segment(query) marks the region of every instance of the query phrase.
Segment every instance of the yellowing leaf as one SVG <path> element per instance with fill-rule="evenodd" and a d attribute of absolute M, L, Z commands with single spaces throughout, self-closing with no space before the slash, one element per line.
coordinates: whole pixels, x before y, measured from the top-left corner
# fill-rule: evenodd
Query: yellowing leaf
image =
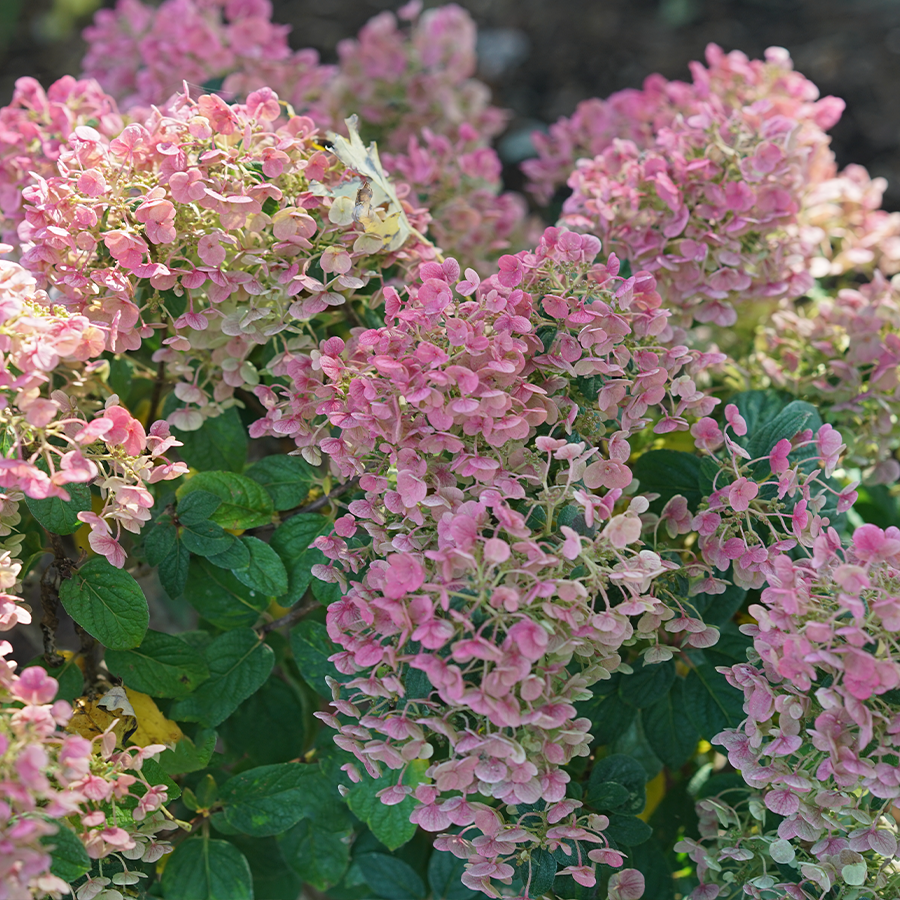
<path fill-rule="evenodd" d="M 114 712 L 106 709 L 99 705 L 99 700 L 93 701 L 78 699 L 73 704 L 74 713 L 66 728 L 68 732 L 78 734 L 87 739 L 92 740 L 106 732 L 112 723 L 118 720 L 112 730 L 117 739 L 117 745 L 121 746 L 126 737 L 132 732 L 135 726 L 135 718 L 124 714 L 120 711 Z"/>
<path fill-rule="evenodd" d="M 136 712 L 137 728 L 130 738 L 130 743 L 137 746 L 144 747 L 153 744 L 173 745 L 183 738 L 183 734 L 179 726 L 174 722 L 165 718 L 156 705 L 152 698 L 145 694 L 126 688 L 127 697 Z"/>
<path fill-rule="evenodd" d="M 363 226 L 364 232 L 380 239 L 385 250 L 392 251 L 400 248 L 413 231 L 392 184 L 383 169 L 375 142 L 371 142 L 367 149 L 358 134 L 358 117 L 354 115 L 345 120 L 349 139 L 329 131 L 328 138 L 332 144 L 334 153 L 348 169 L 354 171 L 367 181 L 373 195 L 370 202 L 364 204 L 365 208 L 358 211 L 356 218 Z M 334 197 L 351 199 L 351 220 L 353 200 L 365 187 L 365 183 L 360 181 L 343 185 L 334 192 Z M 343 221 L 347 214 L 347 203 L 341 198 L 339 209 L 335 214 Z M 386 211 L 380 209 L 386 205 Z"/>

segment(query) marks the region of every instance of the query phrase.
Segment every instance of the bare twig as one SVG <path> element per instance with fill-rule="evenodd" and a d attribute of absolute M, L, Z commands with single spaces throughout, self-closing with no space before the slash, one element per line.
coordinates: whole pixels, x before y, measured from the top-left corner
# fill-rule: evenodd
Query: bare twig
<path fill-rule="evenodd" d="M 311 601 L 299 605 L 293 609 L 287 614 L 271 622 L 262 625 L 256 630 L 261 637 L 270 632 L 286 626 L 292 625 L 303 618 L 309 613 L 320 605 L 316 600 L 312 599 Z"/>

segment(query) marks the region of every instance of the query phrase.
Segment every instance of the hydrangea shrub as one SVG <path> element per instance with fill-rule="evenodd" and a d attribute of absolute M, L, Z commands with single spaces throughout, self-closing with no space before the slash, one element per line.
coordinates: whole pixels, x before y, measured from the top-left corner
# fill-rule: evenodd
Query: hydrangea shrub
<path fill-rule="evenodd" d="M 900 217 L 879 209 L 884 184 L 857 165 L 838 172 L 827 138 L 844 105 L 819 93 L 778 47 L 756 62 L 711 46 L 688 84 L 651 76 L 642 88 L 587 102 L 534 140 L 536 156 L 523 164 L 531 199 L 504 191 L 493 141 L 507 120 L 475 75 L 475 26 L 457 5 L 379 14 L 325 66 L 312 50 L 292 51 L 266 0 L 122 0 L 88 27 L 84 72 L 45 88 L 25 77 L 0 115 L 0 393 L 0 658 L 0 898 L 223 900 L 516 898 L 522 900 L 896 899 L 900 805 L 900 423 Z"/>

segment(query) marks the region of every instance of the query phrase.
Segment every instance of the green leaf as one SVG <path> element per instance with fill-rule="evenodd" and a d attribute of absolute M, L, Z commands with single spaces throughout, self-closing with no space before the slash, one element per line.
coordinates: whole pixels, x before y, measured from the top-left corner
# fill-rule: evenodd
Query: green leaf
<path fill-rule="evenodd" d="M 239 472 L 243 469 L 247 455 L 248 437 L 247 432 L 236 409 L 232 407 L 217 417 L 206 419 L 199 431 L 185 432 L 173 427 L 172 432 L 184 445 L 176 449 L 183 460 L 192 468 L 204 471 L 222 470 Z"/>
<path fill-rule="evenodd" d="M 296 692 L 283 681 L 277 678 L 270 678 L 258 692 L 244 702 L 222 725 L 220 731 L 229 750 L 239 756 L 246 755 L 256 765 L 267 765 L 286 762 L 301 755 L 304 747 L 303 710 Z M 260 735 L 266 735 L 262 741 Z"/>
<path fill-rule="evenodd" d="M 179 698 L 186 696 L 210 676 L 209 670 L 201 654 L 178 637 L 165 633 L 149 630 L 138 648 L 131 650 L 108 650 L 105 656 L 106 665 L 113 674 L 121 677 L 127 686 L 154 697 Z"/>
<path fill-rule="evenodd" d="M 158 761 L 151 759 L 145 759 L 140 770 L 150 785 L 165 785 L 167 789 L 167 803 L 172 802 L 180 797 L 182 792 L 181 788 L 172 780 Z M 131 789 L 142 797 L 147 789 L 142 782 L 138 781 Z"/>
<path fill-rule="evenodd" d="M 181 525 L 180 538 L 185 547 L 192 553 L 202 557 L 215 556 L 228 552 L 237 539 L 233 535 L 228 533 L 219 525 L 210 520 Z"/>
<path fill-rule="evenodd" d="M 44 499 L 25 498 L 26 505 L 38 522 L 49 532 L 61 535 L 73 534 L 84 524 L 77 517 L 78 513 L 91 511 L 91 494 L 89 486 L 85 484 L 71 483 L 66 485 L 65 490 L 71 495 L 68 502 L 56 497 Z"/>
<path fill-rule="evenodd" d="M 304 816 L 304 796 L 305 784 L 311 773 L 303 766 L 296 763 L 284 763 L 253 768 L 231 778 L 221 788 L 219 798 L 223 805 L 225 818 L 229 825 L 251 836 L 262 837 L 282 833 L 298 822 Z"/>
<path fill-rule="evenodd" d="M 261 484 L 272 497 L 275 509 L 279 511 L 290 509 L 302 504 L 312 488 L 319 479 L 319 472 L 299 456 L 270 456 L 256 463 L 247 470 L 246 475 Z"/>
<path fill-rule="evenodd" d="M 542 848 L 537 848 L 531 852 L 528 861 L 519 865 L 519 878 L 528 885 L 527 897 L 536 899 L 542 897 L 551 890 L 558 866 L 557 860 L 552 853 Z"/>
<path fill-rule="evenodd" d="M 176 599 L 182 595 L 187 581 L 191 558 L 190 553 L 181 541 L 177 541 L 173 549 L 158 565 L 158 576 L 162 585 L 169 597 Z"/>
<path fill-rule="evenodd" d="M 727 728 L 736 728 L 744 718 L 742 693 L 728 684 L 727 680 L 710 663 L 705 663 L 692 669 L 685 680 L 684 687 L 684 703 L 686 712 L 703 739 L 709 740 Z"/>
<path fill-rule="evenodd" d="M 738 436 L 730 429 L 731 437 L 741 445 L 746 447 L 755 434 L 768 422 L 772 421 L 786 405 L 786 400 L 773 391 L 766 391 L 754 390 L 740 393 L 731 398 L 730 402 L 736 405 L 748 428 L 746 436 Z"/>
<path fill-rule="evenodd" d="M 210 517 L 219 507 L 222 501 L 216 494 L 202 490 L 195 490 L 187 495 L 177 505 L 177 520 L 182 524 L 195 524 L 207 521 Z"/>
<path fill-rule="evenodd" d="M 590 732 L 593 737 L 592 746 L 610 744 L 622 733 L 628 729 L 637 714 L 637 708 L 626 702 L 616 692 L 603 697 L 596 697 L 589 701 L 578 704 L 579 714 L 588 717 L 592 723 Z"/>
<path fill-rule="evenodd" d="M 623 674 L 619 682 L 619 693 L 623 700 L 638 708 L 644 708 L 650 706 L 668 693 L 675 680 L 676 674 L 674 662 L 670 660 L 647 665 L 642 659 L 641 665 L 635 668 L 632 674 Z"/>
<path fill-rule="evenodd" d="M 609 816 L 610 823 L 606 832 L 616 843 L 631 846 L 639 845 L 650 838 L 653 832 L 650 826 L 635 816 L 613 814 Z"/>
<path fill-rule="evenodd" d="M 333 527 L 331 521 L 320 515 L 310 513 L 295 515 L 279 526 L 272 535 L 270 545 L 278 554 L 284 563 L 288 573 L 289 588 L 285 598 L 280 598 L 281 605 L 288 606 L 297 602 L 304 596 L 312 580 L 311 566 L 326 562 L 324 555 L 316 548 L 310 549 L 310 545 L 318 536 L 330 533 Z"/>
<path fill-rule="evenodd" d="M 594 765 L 588 784 L 587 801 L 593 804 L 592 798 L 601 786 L 608 782 L 620 784 L 628 790 L 629 796 L 627 803 L 621 804 L 621 811 L 625 813 L 640 814 L 646 803 L 646 771 L 640 763 L 625 754 L 612 754 L 600 760 Z"/>
<path fill-rule="evenodd" d="M 158 567 L 176 547 L 178 540 L 178 533 L 176 527 L 168 521 L 150 526 L 143 535 L 143 545 L 144 555 L 149 565 Z"/>
<path fill-rule="evenodd" d="M 347 803 L 354 814 L 368 825 L 375 837 L 390 850 L 394 850 L 413 838 L 417 826 L 409 821 L 409 816 L 417 804 L 411 795 L 404 798 L 399 804 L 386 807 L 377 796 L 378 791 L 398 783 L 397 771 L 388 771 L 376 780 L 365 776 L 359 783 L 350 786 L 346 796 Z M 428 763 L 423 760 L 415 760 L 403 772 L 402 783 L 413 788 L 423 780 Z"/>
<path fill-rule="evenodd" d="M 332 662 L 328 662 L 328 657 L 339 651 L 328 637 L 326 625 L 306 618 L 291 629 L 290 636 L 291 651 L 304 680 L 323 697 L 331 698 L 332 693 L 325 680 L 326 675 L 340 679 L 340 674 Z"/>
<path fill-rule="evenodd" d="M 426 896 L 425 886 L 418 874 L 406 863 L 399 859 L 383 853 L 366 853 L 356 858 L 369 886 L 374 892 L 376 897 L 386 900 L 420 900 Z"/>
<path fill-rule="evenodd" d="M 256 623 L 262 612 L 269 606 L 269 597 L 243 584 L 228 571 L 219 568 L 207 560 L 195 558 L 190 563 L 188 578 L 184 590 L 184 598 L 205 619 L 217 627 L 226 630 L 250 626 Z"/>
<path fill-rule="evenodd" d="M 67 827 L 61 822 L 55 820 L 51 823 L 57 826 L 57 831 L 53 834 L 41 836 L 40 841 L 43 847 L 51 849 L 51 861 L 50 872 L 67 883 L 72 883 L 87 873 L 91 868 L 91 861 L 87 854 L 82 841 Z"/>
<path fill-rule="evenodd" d="M 139 585 L 130 574 L 113 566 L 103 557 L 97 556 L 87 561 L 68 579 L 62 582 L 59 592 L 60 598 L 67 613 L 90 634 L 106 647 L 112 649 L 129 649 L 140 645 L 149 624 L 149 611 L 146 599 Z"/>
<path fill-rule="evenodd" d="M 637 869 L 644 875 L 645 881 L 644 897 L 654 900 L 674 900 L 675 894 L 675 884 L 671 870 L 657 840 L 653 837 L 637 846 L 630 847 L 627 865 Z"/>
<path fill-rule="evenodd" d="M 319 891 L 325 891 L 343 878 L 349 864 L 351 830 L 329 831 L 303 819 L 278 838 L 282 854 L 289 867 L 304 881 Z"/>
<path fill-rule="evenodd" d="M 249 863 L 253 880 L 254 897 L 258 900 L 299 900 L 303 886 L 302 880 L 288 865 L 282 854 L 280 843 L 274 837 L 254 838 L 236 834 L 228 839 L 244 854 Z"/>
<path fill-rule="evenodd" d="M 816 430 L 821 426 L 822 421 L 817 409 L 808 402 L 795 400 L 789 403 L 772 419 L 759 422 L 753 432 L 748 428 L 748 441 L 747 449 L 753 459 L 768 455 L 779 440 L 792 438 L 799 432 L 809 428 Z"/>
<path fill-rule="evenodd" d="M 210 678 L 191 695 L 174 703 L 169 712 L 170 718 L 182 721 L 197 721 L 209 727 L 215 727 L 223 721 L 246 699 L 257 691 L 267 679 L 274 664 L 274 653 L 250 628 L 244 628 L 225 633 L 214 640 L 204 654 L 210 670 Z"/>
<path fill-rule="evenodd" d="M 625 786 L 615 782 L 601 782 L 591 786 L 589 797 L 590 804 L 596 809 L 602 811 L 615 809 L 628 801 L 631 796 L 630 792 Z"/>
<path fill-rule="evenodd" d="M 696 750 L 700 736 L 685 708 L 683 679 L 679 679 L 672 685 L 672 689 L 655 703 L 644 709 L 641 713 L 644 733 L 653 751 L 663 763 L 671 768 L 678 768 L 688 760 Z"/>
<path fill-rule="evenodd" d="M 280 597 L 288 591 L 288 577 L 285 567 L 278 554 L 266 543 L 255 537 L 249 536 L 241 536 L 240 541 L 249 552 L 249 563 L 246 567 L 232 569 L 234 576 L 244 584 L 268 597 Z"/>
<path fill-rule="evenodd" d="M 328 765 L 325 758 L 317 765 L 308 765 L 304 768 L 309 772 L 304 791 L 304 817 L 308 819 L 319 829 L 335 831 L 346 831 L 352 827 L 353 821 L 351 814 L 338 789 L 338 784 L 342 775 L 338 767 L 338 760 L 332 759 L 328 761 L 334 764 Z"/>
<path fill-rule="evenodd" d="M 250 553 L 245 544 L 238 538 L 233 536 L 226 532 L 232 539 L 231 543 L 227 549 L 220 553 L 205 556 L 210 562 L 217 567 L 229 570 L 233 570 L 247 567 L 250 563 Z"/>
<path fill-rule="evenodd" d="M 330 605 L 341 599 L 343 592 L 340 586 L 337 582 L 326 582 L 313 577 L 311 584 L 313 596 L 324 606 Z"/>
<path fill-rule="evenodd" d="M 205 769 L 209 763 L 217 741 L 217 733 L 210 729 L 200 730 L 193 741 L 186 736 L 179 740 L 172 749 L 167 749 L 160 754 L 159 763 L 164 772 L 171 776 L 184 774 Z"/>
<path fill-rule="evenodd" d="M 632 467 L 633 475 L 639 480 L 641 493 L 659 493 L 659 498 L 651 502 L 651 510 L 658 514 L 673 496 L 680 495 L 684 496 L 691 511 L 695 513 L 703 497 L 699 486 L 701 459 L 692 453 L 663 449 L 647 451 L 637 458 Z"/>
<path fill-rule="evenodd" d="M 434 850 L 431 855 L 428 865 L 427 874 L 428 881 L 434 900 L 474 900 L 478 894 L 461 883 L 461 877 L 465 869 L 465 862 L 448 852 Z"/>
<path fill-rule="evenodd" d="M 195 490 L 207 491 L 215 495 L 222 501 L 221 505 L 210 517 L 212 521 L 226 529 L 237 530 L 262 526 L 271 522 L 274 511 L 272 499 L 265 489 L 256 482 L 245 476 L 229 472 L 215 471 L 202 471 L 184 483 L 177 492 L 179 503 Z"/>
<path fill-rule="evenodd" d="M 178 845 L 168 859 L 162 878 L 162 887 L 166 900 L 253 900 L 252 878 L 249 865 L 243 854 L 229 842 L 197 836 L 189 838 Z"/>

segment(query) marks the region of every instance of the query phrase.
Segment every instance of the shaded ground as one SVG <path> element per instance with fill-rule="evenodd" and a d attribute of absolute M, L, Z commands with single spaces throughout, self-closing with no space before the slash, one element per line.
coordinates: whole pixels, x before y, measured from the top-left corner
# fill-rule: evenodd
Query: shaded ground
<path fill-rule="evenodd" d="M 474 16 L 480 28 L 481 77 L 493 84 L 497 103 L 516 111 L 510 133 L 520 134 L 571 112 L 579 100 L 640 84 L 644 77 L 655 70 L 670 78 L 688 78 L 687 61 L 700 58 L 708 41 L 758 57 L 771 44 L 788 47 L 798 68 L 818 84 L 823 92 L 844 97 L 849 108 L 834 132 L 834 144 L 840 163 L 859 162 L 890 181 L 886 207 L 900 209 L 900 13 L 900 0 L 556 0 L 459 0 Z M 77 34 L 89 18 L 76 13 L 97 0 L 0 0 L 0 102 L 8 101 L 15 78 L 28 73 L 47 83 L 65 73 L 77 73 L 84 46 Z M 291 44 L 319 48 L 325 61 L 334 60 L 337 41 L 354 33 L 372 14 L 401 5 L 385 0 L 274 0 L 276 21 L 292 24 Z"/>

